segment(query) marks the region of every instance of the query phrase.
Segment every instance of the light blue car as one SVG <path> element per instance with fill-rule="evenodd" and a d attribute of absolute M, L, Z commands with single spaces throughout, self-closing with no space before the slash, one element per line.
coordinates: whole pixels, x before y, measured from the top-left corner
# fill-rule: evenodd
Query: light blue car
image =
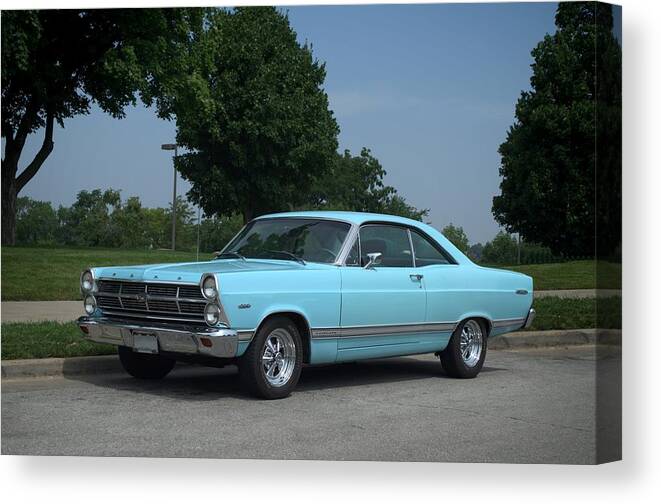
<path fill-rule="evenodd" d="M 534 316 L 532 278 L 517 272 L 484 268 L 473 263 L 436 229 L 420 222 L 390 215 L 316 211 L 266 215 L 249 222 L 211 262 L 92 268 L 80 275 L 86 315 L 77 321 L 83 333 L 91 341 L 116 344 L 123 369 L 136 378 L 155 379 L 164 377 L 179 360 L 213 365 L 238 364 L 242 384 L 252 393 L 268 399 L 286 397 L 297 384 L 303 364 L 323 364 L 435 352 L 447 374 L 459 378 L 475 378 L 484 364 L 488 338 L 529 326 Z"/>

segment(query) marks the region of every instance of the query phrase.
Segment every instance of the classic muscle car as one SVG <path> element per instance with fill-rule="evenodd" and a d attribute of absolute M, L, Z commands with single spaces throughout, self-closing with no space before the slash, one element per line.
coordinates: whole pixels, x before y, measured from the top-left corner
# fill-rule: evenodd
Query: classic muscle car
<path fill-rule="evenodd" d="M 90 268 L 80 275 L 86 315 L 78 320 L 79 327 L 89 340 L 117 345 L 120 362 L 132 377 L 154 379 L 165 377 L 178 360 L 214 365 L 237 364 L 242 384 L 252 393 L 265 398 L 287 397 L 298 382 L 303 364 L 323 364 L 435 352 L 446 374 L 459 378 L 473 378 L 481 371 L 486 355 L 488 338 L 529 326 L 534 316 L 531 278 L 520 273 L 477 266 L 433 227 L 417 221 L 386 215 L 348 212 L 296 212 L 262 216 L 249 222 L 213 260 L 192 263 Z"/>

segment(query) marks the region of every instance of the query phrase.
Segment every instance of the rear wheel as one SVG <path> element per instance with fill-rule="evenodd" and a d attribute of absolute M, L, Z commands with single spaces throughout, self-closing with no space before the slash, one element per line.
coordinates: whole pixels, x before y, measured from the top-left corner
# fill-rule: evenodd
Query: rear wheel
<path fill-rule="evenodd" d="M 449 376 L 457 378 L 473 378 L 478 375 L 482 368 L 486 356 L 487 346 L 487 333 L 485 325 L 481 320 L 475 319 L 468 319 L 459 324 L 454 332 L 445 350 L 440 353 L 440 358 L 443 368 Z"/>
<path fill-rule="evenodd" d="M 159 355 L 145 354 L 134 352 L 132 348 L 123 346 L 118 346 L 118 353 L 121 364 L 125 371 L 135 378 L 144 379 L 160 379 L 166 376 L 173 368 L 176 362 L 174 359 L 166 358 Z"/>
<path fill-rule="evenodd" d="M 256 396 L 268 399 L 275 399 L 287 397 L 295 387 L 299 379 L 302 367 L 302 341 L 298 330 L 293 322 L 287 317 L 275 317 L 266 321 L 259 330 L 249 347 L 241 358 L 239 364 L 239 369 L 241 381 L 244 387 Z"/>

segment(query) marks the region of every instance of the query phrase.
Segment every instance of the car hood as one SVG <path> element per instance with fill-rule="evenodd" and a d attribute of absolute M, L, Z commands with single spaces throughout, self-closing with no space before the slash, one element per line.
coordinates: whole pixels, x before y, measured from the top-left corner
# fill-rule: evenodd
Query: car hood
<path fill-rule="evenodd" d="M 233 273 L 267 271 L 280 271 L 327 268 L 332 266 L 310 262 L 305 265 L 292 261 L 249 259 L 245 261 L 238 259 L 223 259 L 203 262 L 175 263 L 94 268 L 94 273 L 97 278 L 138 281 L 152 281 L 198 283 L 204 273 Z"/>

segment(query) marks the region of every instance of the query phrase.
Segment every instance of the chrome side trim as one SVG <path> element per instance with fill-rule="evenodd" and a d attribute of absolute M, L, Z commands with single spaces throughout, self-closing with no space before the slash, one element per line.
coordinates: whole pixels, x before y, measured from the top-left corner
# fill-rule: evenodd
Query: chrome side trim
<path fill-rule="evenodd" d="M 454 331 L 457 325 L 457 322 L 442 322 L 438 323 L 406 324 L 341 327 L 311 328 L 311 335 L 312 339 L 329 339 L 355 337 L 383 336 L 435 332 L 441 332 Z"/>
<path fill-rule="evenodd" d="M 492 323 L 492 327 L 495 328 L 514 326 L 518 325 L 520 326 L 524 324 L 526 319 L 524 318 L 518 318 L 514 319 L 508 319 L 494 320 Z"/>

